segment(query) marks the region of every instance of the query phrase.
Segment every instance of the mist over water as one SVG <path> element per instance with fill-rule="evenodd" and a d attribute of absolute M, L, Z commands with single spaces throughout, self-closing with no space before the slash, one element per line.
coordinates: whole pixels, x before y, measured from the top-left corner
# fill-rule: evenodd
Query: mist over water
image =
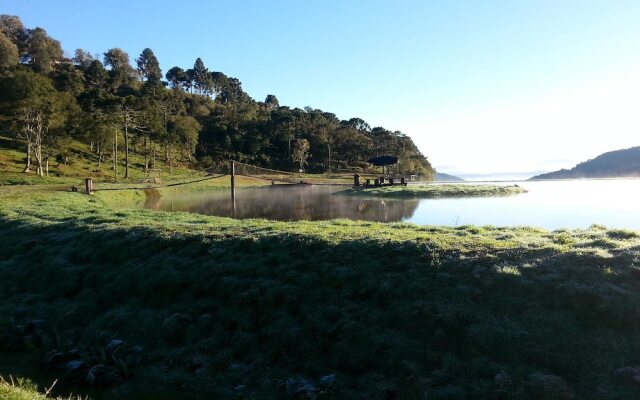
<path fill-rule="evenodd" d="M 640 229 L 640 180 L 636 179 L 618 180 L 525 181 L 517 183 L 527 189 L 529 193 L 501 197 L 430 199 L 391 199 L 354 197 L 337 194 L 345 186 L 316 186 L 306 185 L 272 186 L 237 190 L 235 214 L 231 203 L 229 190 L 149 199 L 144 207 L 166 211 L 186 211 L 204 214 L 241 218 L 263 218 L 288 221 L 303 220 L 325 220 L 339 218 L 385 222 L 403 221 L 423 225 L 458 225 L 535 226 L 549 229 L 570 228 L 586 228 L 593 224 L 600 224 L 614 228 Z"/>
<path fill-rule="evenodd" d="M 148 199 L 144 207 L 167 211 L 186 211 L 204 214 L 231 217 L 242 219 L 253 218 L 262 218 L 287 221 L 304 220 L 326 220 L 342 218 L 383 222 L 401 221 L 410 218 L 418 207 L 419 200 L 406 200 L 363 198 L 334 194 L 349 187 L 345 186 L 309 185 L 275 185 L 262 187 L 236 190 L 235 212 L 233 209 L 229 190 Z"/>

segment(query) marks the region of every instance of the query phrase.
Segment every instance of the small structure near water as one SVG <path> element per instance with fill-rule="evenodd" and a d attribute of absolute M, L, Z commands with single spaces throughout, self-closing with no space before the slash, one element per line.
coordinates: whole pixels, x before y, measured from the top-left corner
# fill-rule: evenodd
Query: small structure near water
<path fill-rule="evenodd" d="M 394 156 L 384 155 L 369 159 L 368 162 L 376 166 L 383 166 L 383 173 L 382 177 L 378 178 L 370 179 L 366 179 L 364 185 L 365 187 L 376 186 L 374 187 L 389 186 L 393 186 L 394 184 L 407 185 L 405 177 L 403 176 L 399 178 L 399 182 L 394 179 L 395 178 L 389 177 L 387 179 L 385 172 L 385 166 L 393 165 L 398 163 L 398 158 Z M 356 174 L 354 176 L 354 187 L 360 187 L 360 175 Z"/>

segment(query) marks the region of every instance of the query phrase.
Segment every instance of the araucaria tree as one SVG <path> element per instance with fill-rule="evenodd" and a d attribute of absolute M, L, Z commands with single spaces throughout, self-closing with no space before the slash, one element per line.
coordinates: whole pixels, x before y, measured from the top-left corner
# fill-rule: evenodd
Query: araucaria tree
<path fill-rule="evenodd" d="M 150 48 L 145 48 L 136 60 L 137 70 L 141 80 L 145 82 L 149 86 L 155 89 L 159 85 L 161 85 L 162 74 L 158 60 Z"/>
<path fill-rule="evenodd" d="M 129 169 L 130 164 L 129 159 L 130 134 L 136 131 L 143 132 L 147 129 L 141 122 L 141 112 L 136 109 L 136 99 L 131 97 L 123 98 L 120 103 L 115 108 L 112 113 L 113 117 L 112 124 L 116 130 L 123 130 L 125 141 L 125 177 L 127 180 L 130 176 Z"/>

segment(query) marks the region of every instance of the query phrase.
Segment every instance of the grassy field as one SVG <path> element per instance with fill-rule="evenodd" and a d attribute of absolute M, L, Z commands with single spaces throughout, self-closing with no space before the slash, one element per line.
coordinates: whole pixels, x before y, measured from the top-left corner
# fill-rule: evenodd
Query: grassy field
<path fill-rule="evenodd" d="M 74 141 L 71 145 L 69 151 L 69 162 L 65 164 L 54 160 L 50 161 L 50 173 L 48 177 L 37 177 L 34 171 L 28 174 L 23 173 L 26 156 L 24 144 L 12 138 L 0 134 L 0 185 L 27 185 L 58 184 L 68 186 L 73 185 L 82 186 L 85 177 L 91 177 L 98 183 L 116 183 L 111 159 L 106 156 L 100 168 L 97 167 L 97 156 L 86 144 Z M 187 168 L 185 164 L 179 164 L 170 171 L 159 154 L 158 158 L 157 167 L 161 169 L 161 179 L 163 183 L 169 183 L 204 177 L 206 173 Z M 144 171 L 144 158 L 132 151 L 130 158 L 130 179 L 124 179 L 124 164 L 121 159 L 118 165 L 119 177 L 117 181 L 121 184 L 142 184 L 147 177 Z M 125 153 L 120 153 L 122 159 Z M 32 165 L 32 171 L 36 167 Z"/>
<path fill-rule="evenodd" d="M 56 394 L 81 393 L 96 399 L 127 398 L 321 398 L 406 399 L 636 399 L 640 394 L 636 378 L 640 376 L 640 232 L 594 227 L 587 230 L 548 231 L 534 228 L 464 227 L 437 227 L 345 221 L 287 223 L 261 220 L 236 220 L 183 213 L 167 213 L 121 208 L 123 203 L 142 194 L 138 191 L 103 191 L 90 196 L 38 186 L 0 188 L 0 375 L 26 376 L 45 386 L 59 378 Z"/>
<path fill-rule="evenodd" d="M 525 189 L 517 185 L 494 185 L 484 184 L 480 185 L 462 184 L 431 184 L 427 185 L 419 185 L 372 187 L 364 187 L 349 189 L 340 193 L 347 195 L 398 198 L 430 198 L 463 197 L 500 196 L 526 193 Z"/>
<path fill-rule="evenodd" d="M 524 227 L 441 227 L 345 221 L 287 223 L 261 220 L 237 220 L 184 213 L 167 213 L 136 209 L 149 195 L 228 189 L 230 179 L 181 168 L 163 174 L 163 184 L 205 179 L 193 184 L 161 187 L 143 182 L 142 164 L 135 154 L 132 178 L 114 183 L 107 165 L 102 173 L 81 158 L 67 166 L 55 166 L 49 179 L 21 174 L 21 149 L 0 136 L 0 318 L 0 376 L 19 376 L 35 380 L 42 390 L 58 380 L 52 395 L 84 394 L 94 399 L 250 398 L 479 399 L 637 399 L 640 392 L 640 232 L 594 226 L 590 229 L 549 231 Z M 350 191 L 355 195 L 405 197 L 498 195 L 519 193 L 523 188 L 481 185 L 427 185 Z M 0 400 L 44 398 L 30 385 L 10 385 L 0 382 Z M 97 177 L 93 196 L 67 191 L 88 175 Z M 237 186 L 263 185 L 269 181 L 239 176 Z M 87 146 L 75 144 L 77 155 L 87 155 Z M 326 175 L 319 179 L 348 181 L 347 177 Z M 147 190 L 109 190 L 127 187 L 155 187 Z"/>

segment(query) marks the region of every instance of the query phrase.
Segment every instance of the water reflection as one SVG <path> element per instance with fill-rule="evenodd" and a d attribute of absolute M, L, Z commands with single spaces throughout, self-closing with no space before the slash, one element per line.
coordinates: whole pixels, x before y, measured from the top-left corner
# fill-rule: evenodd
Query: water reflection
<path fill-rule="evenodd" d="M 307 185 L 277 185 L 258 188 L 236 190 L 235 211 L 232 205 L 229 191 L 211 192 L 174 196 L 152 197 L 147 199 L 145 208 L 167 211 L 186 211 L 210 215 L 234 217 L 239 219 L 254 218 L 263 218 L 288 221 L 297 220 L 327 220 L 339 218 L 385 222 L 402 221 L 412 217 L 419 203 L 416 199 L 404 200 L 361 198 L 332 194 L 346 187 Z"/>
<path fill-rule="evenodd" d="M 528 193 L 513 196 L 489 197 L 422 199 L 389 199 L 352 197 L 332 194 L 346 187 L 290 185 L 238 190 L 236 198 L 236 218 L 264 218 L 289 221 L 294 220 L 324 220 L 338 218 L 386 222 L 403 221 L 424 225 L 461 225 L 466 224 L 508 226 L 519 225 L 536 226 L 550 229 L 567 228 L 586 228 L 593 224 L 602 224 L 610 227 L 640 229 L 640 179 L 627 180 L 537 181 L 517 183 L 527 189 Z M 161 210 L 187 211 L 220 216 L 233 216 L 229 190 L 192 195 L 170 196 L 148 200 L 146 207 Z"/>

